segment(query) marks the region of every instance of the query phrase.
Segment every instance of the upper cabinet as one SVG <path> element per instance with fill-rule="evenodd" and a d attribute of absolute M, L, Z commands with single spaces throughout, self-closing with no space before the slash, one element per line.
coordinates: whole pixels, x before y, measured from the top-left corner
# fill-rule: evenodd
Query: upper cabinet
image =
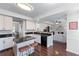
<path fill-rule="evenodd" d="M 25 27 L 27 31 L 28 30 L 32 30 L 39 31 L 43 31 L 48 25 L 44 23 L 40 23 L 31 21 L 29 21 L 27 19 Z"/>
<path fill-rule="evenodd" d="M 4 23 L 3 22 L 3 17 L 4 16 L 0 15 L 0 30 L 3 30 Z"/>
<path fill-rule="evenodd" d="M 32 21 L 26 21 L 26 30 L 35 30 L 36 26 L 36 23 Z"/>
<path fill-rule="evenodd" d="M 12 19 L 13 21 L 12 17 L 9 17 L 5 16 L 4 19 L 4 29 L 7 30 L 12 30 L 12 23 L 13 25 Z"/>
<path fill-rule="evenodd" d="M 12 26 L 13 22 L 12 24 L 13 20 L 12 17 L 11 17 L 0 15 L 0 30 L 12 30 Z"/>

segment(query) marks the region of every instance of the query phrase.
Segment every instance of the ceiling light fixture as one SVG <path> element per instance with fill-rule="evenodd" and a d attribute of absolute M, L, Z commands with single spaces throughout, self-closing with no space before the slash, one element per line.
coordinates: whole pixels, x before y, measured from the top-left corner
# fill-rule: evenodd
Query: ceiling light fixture
<path fill-rule="evenodd" d="M 58 23 L 56 22 L 56 24 L 60 24 Z"/>
<path fill-rule="evenodd" d="M 33 8 L 30 4 L 22 3 L 17 3 L 17 4 L 20 8 L 24 10 L 31 11 L 33 10 Z"/>

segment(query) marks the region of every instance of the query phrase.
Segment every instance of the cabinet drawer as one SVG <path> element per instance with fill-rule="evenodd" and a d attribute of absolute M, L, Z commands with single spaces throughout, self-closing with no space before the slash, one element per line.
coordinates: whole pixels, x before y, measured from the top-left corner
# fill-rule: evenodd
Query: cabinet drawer
<path fill-rule="evenodd" d="M 9 38 L 4 38 L 5 42 L 5 48 L 8 48 L 13 46 L 13 37 L 7 37 Z"/>

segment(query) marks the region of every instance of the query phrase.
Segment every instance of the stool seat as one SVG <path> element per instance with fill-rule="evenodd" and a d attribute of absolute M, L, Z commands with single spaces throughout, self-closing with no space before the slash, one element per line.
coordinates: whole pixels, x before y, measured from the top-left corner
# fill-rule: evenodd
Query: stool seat
<path fill-rule="evenodd" d="M 27 56 L 29 53 L 29 51 L 28 51 L 30 47 L 28 46 L 23 47 L 19 48 L 20 55 L 23 56 Z"/>
<path fill-rule="evenodd" d="M 27 51 L 25 50 L 29 49 L 29 46 L 27 46 L 19 48 L 19 51 L 22 52 Z"/>

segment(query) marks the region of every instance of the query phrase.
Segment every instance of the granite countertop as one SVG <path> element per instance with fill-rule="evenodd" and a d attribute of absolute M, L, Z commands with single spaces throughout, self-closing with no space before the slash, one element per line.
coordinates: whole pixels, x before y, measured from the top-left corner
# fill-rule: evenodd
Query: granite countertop
<path fill-rule="evenodd" d="M 27 34 L 36 34 L 43 35 L 50 36 L 51 34 L 51 32 L 45 32 L 39 31 L 41 32 L 37 31 L 31 31 L 24 33 Z"/>
<path fill-rule="evenodd" d="M 31 36 L 25 36 L 27 37 L 23 37 L 15 39 L 15 42 L 18 43 L 19 43 L 23 42 L 28 41 L 36 38 Z"/>

